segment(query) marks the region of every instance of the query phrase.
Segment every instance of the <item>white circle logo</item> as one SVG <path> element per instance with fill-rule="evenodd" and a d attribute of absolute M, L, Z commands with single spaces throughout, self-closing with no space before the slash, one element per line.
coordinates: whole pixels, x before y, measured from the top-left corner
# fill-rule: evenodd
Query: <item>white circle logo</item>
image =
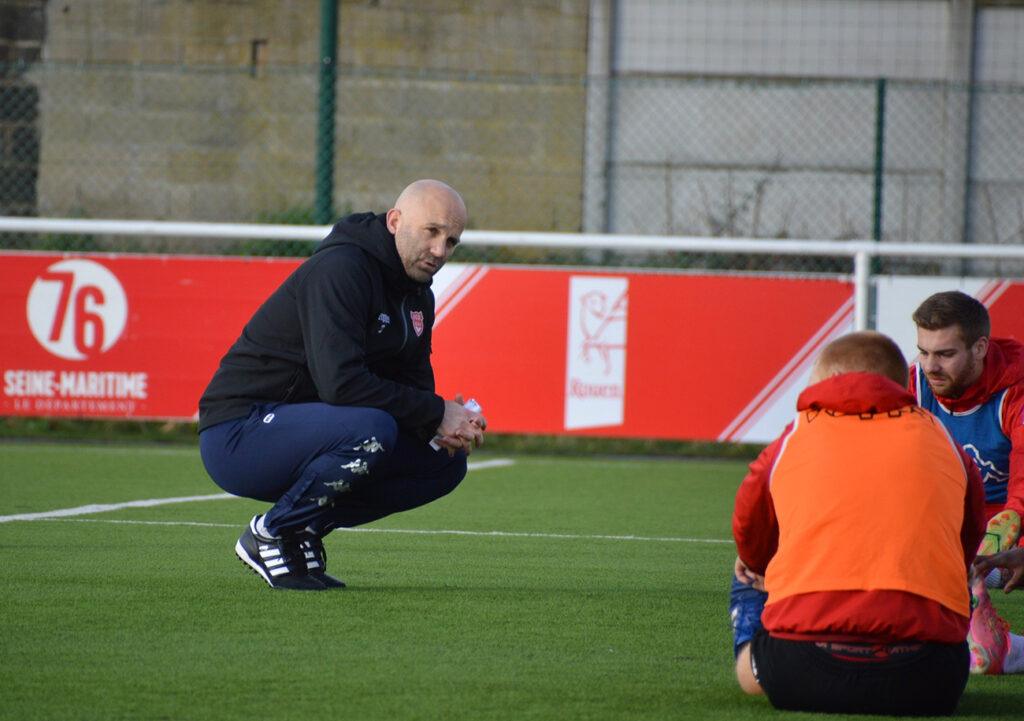
<path fill-rule="evenodd" d="M 125 328 L 127 317 L 127 297 L 117 277 L 99 263 L 82 259 L 59 260 L 36 278 L 28 294 L 27 317 L 33 335 L 46 350 L 59 357 L 70 360 L 86 360 L 107 351 L 116 343 Z"/>

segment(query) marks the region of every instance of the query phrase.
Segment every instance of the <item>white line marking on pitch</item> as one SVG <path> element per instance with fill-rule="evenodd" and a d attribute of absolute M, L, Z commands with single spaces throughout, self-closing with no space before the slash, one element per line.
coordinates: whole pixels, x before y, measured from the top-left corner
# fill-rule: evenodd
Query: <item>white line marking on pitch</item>
<path fill-rule="evenodd" d="M 331 533 L 373 533 L 396 534 L 443 535 L 491 537 L 538 538 L 578 540 L 608 540 L 683 543 L 728 544 L 735 542 L 730 539 L 718 539 L 671 537 L 651 537 L 631 535 L 587 534 L 568 534 L 529 532 L 490 531 L 407 529 L 369 528 L 360 527 L 356 528 L 337 528 Z M 74 522 L 118 524 L 234 528 L 238 528 L 240 524 L 176 521 L 150 521 L 115 519 L 93 519 L 77 518 L 59 519 L 47 516 L 36 520 L 66 520 Z"/>
<path fill-rule="evenodd" d="M 93 504 L 72 508 L 33 513 L 0 516 L 0 523 L 22 520 L 36 520 L 50 518 L 67 517 L 99 513 L 127 508 L 148 507 L 170 504 L 199 501 L 233 499 L 237 497 L 230 494 L 225 493 L 208 495 L 138 500 L 113 504 Z M 469 470 L 476 470 L 513 465 L 515 461 L 508 459 L 494 459 L 492 460 L 468 464 Z"/>
<path fill-rule="evenodd" d="M 84 515 L 135 507 L 147 507 L 186 502 L 228 499 L 236 497 L 226 493 L 212 495 L 192 496 L 156 499 L 139 500 L 113 504 L 95 504 L 51 511 L 4 516 L 0 516 L 0 523 L 23 520 L 34 520 Z"/>
<path fill-rule="evenodd" d="M 492 459 L 492 460 L 476 462 L 470 462 L 466 465 L 468 470 L 476 470 L 499 467 L 504 467 L 513 465 L 517 462 L 511 459 Z"/>
<path fill-rule="evenodd" d="M 197 521 L 129 520 L 113 518 L 76 518 L 76 516 L 114 511 L 124 508 L 144 508 L 197 501 L 222 501 L 239 497 L 228 494 L 214 494 L 209 496 L 180 496 L 176 498 L 159 498 L 121 503 L 95 504 L 38 513 L 22 513 L 10 516 L 0 516 L 0 523 L 16 520 L 69 520 L 81 523 L 125 523 L 133 525 L 183 525 L 228 528 L 238 527 L 238 523 L 206 523 Z M 613 536 L 601 534 L 542 534 L 506 531 L 430 531 L 412 528 L 336 528 L 336 532 L 355 534 L 417 534 L 427 536 L 490 536 L 499 538 L 554 539 L 583 540 L 640 541 L 674 543 L 706 543 L 715 544 L 732 543 L 732 540 L 714 539 L 695 539 L 642 536 Z M 515 461 L 500 458 L 495 460 L 469 464 L 469 469 L 496 468 L 514 465 Z"/>

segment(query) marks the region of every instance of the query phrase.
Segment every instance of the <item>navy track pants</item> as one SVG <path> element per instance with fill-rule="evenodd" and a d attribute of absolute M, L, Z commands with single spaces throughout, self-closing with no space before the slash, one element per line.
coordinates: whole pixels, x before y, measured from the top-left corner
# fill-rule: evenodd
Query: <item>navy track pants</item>
<path fill-rule="evenodd" d="M 200 449 L 204 466 L 215 483 L 229 493 L 274 504 L 263 519 L 267 529 L 274 534 L 295 532 L 307 529 L 321 537 L 336 527 L 353 527 L 431 502 L 453 490 L 466 475 L 466 455 L 461 451 L 451 458 L 445 450 L 435 451 L 429 444 L 398 428 L 396 421 L 387 412 L 371 408 L 336 406 L 319 402 L 296 404 L 271 403 L 254 406 L 248 417 L 229 421 L 204 429 L 200 434 Z"/>

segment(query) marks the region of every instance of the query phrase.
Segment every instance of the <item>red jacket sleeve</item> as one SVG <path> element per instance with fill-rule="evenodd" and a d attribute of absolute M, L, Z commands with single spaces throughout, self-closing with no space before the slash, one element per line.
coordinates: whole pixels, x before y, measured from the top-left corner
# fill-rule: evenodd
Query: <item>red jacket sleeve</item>
<path fill-rule="evenodd" d="M 770 476 L 784 439 L 793 430 L 790 424 L 779 438 L 766 447 L 750 465 L 748 474 L 741 483 L 736 496 L 732 525 L 738 555 L 751 570 L 763 575 L 769 562 L 777 551 L 779 530 L 772 499 L 770 493 Z"/>
<path fill-rule="evenodd" d="M 1009 456 L 1009 476 L 1007 486 L 1007 493 L 1006 508 L 1014 510 L 1024 518 L 1024 387 L 1018 385 L 1010 389 L 1007 397 L 1003 423 L 1003 430 L 1011 442 L 1011 450 Z"/>

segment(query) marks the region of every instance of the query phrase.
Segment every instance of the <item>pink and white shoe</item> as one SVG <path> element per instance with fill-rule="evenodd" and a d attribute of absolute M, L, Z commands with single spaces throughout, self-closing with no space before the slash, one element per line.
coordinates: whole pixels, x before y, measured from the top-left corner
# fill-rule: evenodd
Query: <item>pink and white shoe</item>
<path fill-rule="evenodd" d="M 967 640 L 969 645 L 970 657 L 970 673 L 978 675 L 998 675 L 1003 673 L 1003 663 L 1009 647 L 1009 623 L 999 617 L 982 580 L 978 578 L 971 590 L 977 604 L 972 613 Z"/>

